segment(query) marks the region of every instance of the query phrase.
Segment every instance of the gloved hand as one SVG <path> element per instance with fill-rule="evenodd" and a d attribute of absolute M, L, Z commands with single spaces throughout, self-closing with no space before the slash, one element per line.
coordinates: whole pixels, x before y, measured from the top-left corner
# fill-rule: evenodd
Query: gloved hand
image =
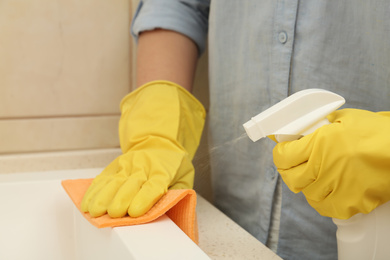
<path fill-rule="evenodd" d="M 121 116 L 119 124 L 119 135 L 121 148 L 123 153 L 104 169 L 102 173 L 95 178 L 83 198 L 81 206 L 82 211 L 89 212 L 91 216 L 97 217 L 107 213 L 112 217 L 122 217 L 127 213 L 134 218 L 144 214 L 170 189 L 187 189 L 193 187 L 194 171 L 192 160 L 199 144 L 204 123 L 205 111 L 201 103 L 183 88 L 171 82 L 165 81 L 153 81 L 139 88 L 125 97 L 121 103 Z"/>
<path fill-rule="evenodd" d="M 295 193 L 302 191 L 310 205 L 322 215 L 342 219 L 347 219 L 357 213 L 369 213 L 378 206 L 390 200 L 390 112 L 381 112 L 377 113 L 354 109 L 346 109 L 333 112 L 327 117 L 331 124 L 319 128 L 315 132 L 295 141 L 278 143 L 273 151 L 274 162 L 285 183 Z"/>

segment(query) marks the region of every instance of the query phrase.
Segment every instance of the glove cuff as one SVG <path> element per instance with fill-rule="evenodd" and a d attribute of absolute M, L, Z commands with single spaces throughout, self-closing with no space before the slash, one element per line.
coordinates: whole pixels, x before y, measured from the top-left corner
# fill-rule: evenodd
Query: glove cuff
<path fill-rule="evenodd" d="M 195 104 L 202 113 L 204 118 L 206 115 L 206 111 L 204 107 L 200 101 L 188 91 L 183 87 L 173 82 L 165 80 L 154 80 L 156 81 L 151 81 L 139 87 L 135 90 L 130 93 L 123 98 L 120 103 L 120 108 L 122 112 L 123 107 L 132 97 L 137 95 L 138 93 L 151 86 L 154 86 L 159 85 L 160 87 L 169 86 L 177 88 L 180 91 L 190 99 Z"/>
<path fill-rule="evenodd" d="M 205 119 L 206 113 L 202 104 L 189 92 L 182 87 L 172 82 L 166 81 L 152 81 L 142 86 L 128 95 L 122 100 L 120 105 L 122 114 L 119 126 L 119 131 L 122 151 L 125 152 L 141 141 L 152 136 L 165 139 L 170 141 L 186 151 L 192 159 L 199 144 Z"/>

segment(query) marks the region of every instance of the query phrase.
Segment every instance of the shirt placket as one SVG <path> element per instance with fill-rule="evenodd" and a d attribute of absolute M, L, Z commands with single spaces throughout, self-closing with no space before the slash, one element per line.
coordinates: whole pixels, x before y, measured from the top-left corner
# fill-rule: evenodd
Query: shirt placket
<path fill-rule="evenodd" d="M 272 57 L 270 75 L 271 80 L 270 81 L 274 94 L 273 99 L 275 103 L 283 99 L 290 94 L 290 77 L 292 68 L 291 67 L 294 47 L 295 31 L 299 0 L 279 0 L 277 5 L 273 30 L 273 40 Z"/>

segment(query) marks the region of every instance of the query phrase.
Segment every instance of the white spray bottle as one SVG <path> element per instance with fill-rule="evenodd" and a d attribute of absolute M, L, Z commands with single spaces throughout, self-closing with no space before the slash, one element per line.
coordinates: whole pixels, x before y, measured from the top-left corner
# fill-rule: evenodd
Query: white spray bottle
<path fill-rule="evenodd" d="M 308 89 L 296 93 L 292 95 L 254 117 L 243 125 L 250 139 L 254 142 L 269 135 L 274 135 L 278 142 L 295 140 L 313 132 L 318 128 L 330 122 L 326 118 L 326 116 L 340 107 L 345 103 L 344 98 L 332 92 L 320 89 Z M 333 222 L 338 226 L 337 232 L 338 256 L 338 260 L 379 260 L 390 259 L 390 201 L 374 209 L 370 214 L 359 213 L 346 220 L 333 219 Z"/>

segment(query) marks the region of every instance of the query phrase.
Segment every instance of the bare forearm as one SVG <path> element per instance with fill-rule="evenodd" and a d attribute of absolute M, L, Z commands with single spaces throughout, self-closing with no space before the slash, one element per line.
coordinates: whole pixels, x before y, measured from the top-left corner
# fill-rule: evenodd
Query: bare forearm
<path fill-rule="evenodd" d="M 137 54 L 137 86 L 140 86 L 150 81 L 157 80 L 168 80 L 177 83 L 191 92 L 198 55 L 198 51 L 197 47 L 193 41 L 184 35 L 171 31 L 157 29 L 159 30 L 148 31 L 144 32 L 139 36 Z"/>

